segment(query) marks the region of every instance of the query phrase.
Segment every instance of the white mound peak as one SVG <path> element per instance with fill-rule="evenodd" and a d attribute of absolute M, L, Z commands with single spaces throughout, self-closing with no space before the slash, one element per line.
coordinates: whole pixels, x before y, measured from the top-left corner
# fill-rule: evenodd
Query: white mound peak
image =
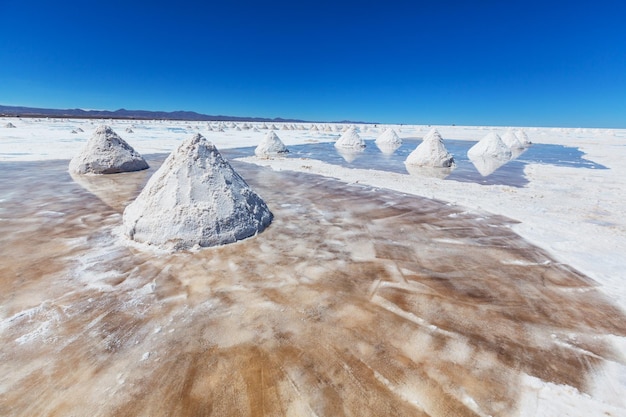
<path fill-rule="evenodd" d="M 454 158 L 446 149 L 441 136 L 436 129 L 432 129 L 423 139 L 422 143 L 419 144 L 414 151 L 409 154 L 405 161 L 406 166 L 407 165 L 440 168 L 448 168 L 453 166 L 454 162 Z"/>
<path fill-rule="evenodd" d="M 361 149 L 366 147 L 366 145 L 357 132 L 356 127 L 352 126 L 342 134 L 340 138 L 335 142 L 334 146 L 338 148 L 351 149 Z"/>
<path fill-rule="evenodd" d="M 137 171 L 149 168 L 148 164 L 141 155 L 134 150 L 131 146 L 115 133 L 111 127 L 103 125 L 98 127 L 93 135 L 87 142 L 82 151 L 70 161 L 69 167 L 69 171 L 76 174 L 110 174 Z"/>
<path fill-rule="evenodd" d="M 375 142 L 377 145 L 392 146 L 398 146 L 402 145 L 402 140 L 393 128 L 387 128 L 383 133 L 378 136 Z"/>
<path fill-rule="evenodd" d="M 123 219 L 124 233 L 131 239 L 141 243 L 152 245 L 168 250 L 180 250 L 192 248 L 196 246 L 205 247 L 225 244 L 244 239 L 264 230 L 271 223 L 272 215 L 265 203 L 234 170 L 223 158 L 215 146 L 198 133 L 191 138 L 185 141 L 167 158 L 163 164 L 151 178 L 136 200 L 125 208 Z"/>
<path fill-rule="evenodd" d="M 257 157 L 266 158 L 275 155 L 288 152 L 287 148 L 275 132 L 273 130 L 268 132 L 267 132 L 262 140 L 255 150 L 255 154 Z"/>
<path fill-rule="evenodd" d="M 489 133 L 482 139 L 468 150 L 467 154 L 470 159 L 474 159 L 482 157 L 485 158 L 494 158 L 506 160 L 510 159 L 512 155 L 511 151 L 506 144 L 505 144 L 496 132 Z"/>

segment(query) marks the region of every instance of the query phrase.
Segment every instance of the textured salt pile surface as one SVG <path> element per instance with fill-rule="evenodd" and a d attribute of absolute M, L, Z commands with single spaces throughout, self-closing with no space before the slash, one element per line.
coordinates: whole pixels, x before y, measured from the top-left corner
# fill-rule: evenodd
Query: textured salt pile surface
<path fill-rule="evenodd" d="M 250 237 L 264 230 L 271 223 L 272 215 L 262 198 L 248 186 L 245 181 L 220 154 L 216 147 L 199 134 L 182 142 L 170 155 L 159 169 L 150 179 L 138 197 L 126 207 L 123 217 L 125 235 L 134 241 L 168 250 L 179 250 L 191 248 L 195 246 L 204 247 L 227 244 Z"/>
<path fill-rule="evenodd" d="M 102 125 L 96 129 L 94 133 L 83 148 L 80 153 L 71 160 L 69 166 L 69 171 L 76 174 L 112 174 L 124 172 L 132 172 L 147 169 L 148 165 L 141 155 L 137 152 L 125 141 L 109 126 Z"/>
<path fill-rule="evenodd" d="M 288 151 L 285 145 L 274 131 L 269 131 L 264 137 L 260 143 L 255 149 L 255 155 L 258 157 L 268 157 L 284 153 Z"/>
<path fill-rule="evenodd" d="M 626 336 L 626 316 L 595 289 L 593 281 L 552 259 L 511 232 L 508 219 L 479 212 L 468 212 L 444 203 L 305 174 L 279 173 L 239 163 L 234 166 L 253 187 L 261 191 L 276 217 L 272 227 L 254 239 L 199 252 L 156 255 L 124 246 L 118 232 L 122 214 L 71 180 L 62 161 L 33 163 L 3 163 L 0 170 L 0 331 L 0 415 L 191 416 L 209 412 L 213 415 L 432 416 L 515 415 L 523 400 L 526 416 L 541 413 L 538 394 L 534 405 L 524 402 L 539 389 L 542 397 L 566 393 L 593 401 L 593 376 L 624 365 L 624 356 L 612 349 L 609 340 Z M 592 409 L 599 414 L 623 415 L 623 404 L 597 401 Z M 147 175 L 142 172 L 124 174 L 126 186 L 139 192 Z"/>
<path fill-rule="evenodd" d="M 454 163 L 454 159 L 445 147 L 443 139 L 437 130 L 433 128 L 423 139 L 423 140 L 407 158 L 405 162 L 408 165 L 422 166 L 436 168 L 448 168 L 452 167 Z"/>

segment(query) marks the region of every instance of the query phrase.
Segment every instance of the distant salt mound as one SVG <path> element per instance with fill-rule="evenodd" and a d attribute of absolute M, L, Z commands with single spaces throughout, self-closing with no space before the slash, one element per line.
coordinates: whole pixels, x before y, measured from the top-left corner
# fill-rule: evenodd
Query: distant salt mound
<path fill-rule="evenodd" d="M 223 158 L 215 146 L 198 133 L 184 142 L 165 161 L 161 167 L 151 178 L 136 200 L 125 208 L 123 219 L 124 234 L 135 241 L 168 250 L 185 250 L 196 246 L 207 247 L 230 243 L 250 237 L 263 230 L 271 223 L 273 217 L 265 203 L 232 168 Z"/>
<path fill-rule="evenodd" d="M 494 132 L 489 133 L 482 139 L 468 150 L 467 154 L 470 159 L 482 158 L 495 158 L 505 160 L 511 159 L 512 155 L 511 151 L 502 140 L 499 135 Z"/>
<path fill-rule="evenodd" d="M 375 142 L 378 145 L 389 146 L 399 146 L 403 144 L 402 139 L 398 135 L 393 128 L 387 128 L 383 133 L 378 136 Z"/>
<path fill-rule="evenodd" d="M 133 129 L 129 127 L 125 129 L 125 132 L 128 133 L 134 133 Z"/>
<path fill-rule="evenodd" d="M 255 154 L 257 157 L 266 158 L 270 157 L 270 156 L 288 152 L 287 148 L 274 131 L 268 131 L 261 142 L 255 149 Z"/>
<path fill-rule="evenodd" d="M 511 150 L 523 149 L 525 147 L 514 132 L 511 130 L 509 130 L 502 135 L 501 138 L 505 145 Z"/>
<path fill-rule="evenodd" d="M 111 127 L 103 125 L 96 129 L 94 135 L 90 138 L 81 152 L 70 161 L 69 167 L 69 171 L 76 174 L 112 174 L 116 173 L 137 171 L 149 168 L 147 163 L 142 156 L 138 153 L 127 143 L 115 133 Z"/>
<path fill-rule="evenodd" d="M 521 144 L 525 147 L 528 147 L 533 144 L 532 143 L 525 132 L 522 130 L 517 130 L 515 133 L 517 137 Z"/>
<path fill-rule="evenodd" d="M 8 123 L 3 126 L 6 128 L 16 128 L 15 124 L 14 126 L 11 122 Z"/>
<path fill-rule="evenodd" d="M 366 147 L 365 142 L 361 138 L 354 127 L 352 127 L 344 132 L 334 145 L 334 146 L 338 148 L 349 149 L 361 149 Z"/>
<path fill-rule="evenodd" d="M 454 158 L 446 149 L 441 136 L 436 129 L 432 129 L 423 139 L 422 143 L 419 144 L 414 151 L 409 154 L 405 161 L 405 165 L 439 168 L 449 168 L 453 166 L 454 162 Z"/>

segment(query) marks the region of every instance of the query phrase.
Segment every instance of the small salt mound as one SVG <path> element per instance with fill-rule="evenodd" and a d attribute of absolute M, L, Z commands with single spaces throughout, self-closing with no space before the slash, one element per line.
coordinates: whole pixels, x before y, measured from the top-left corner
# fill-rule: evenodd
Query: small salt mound
<path fill-rule="evenodd" d="M 414 151 L 409 154 L 405 161 L 405 165 L 410 165 L 426 167 L 445 168 L 453 167 L 454 159 L 444 146 L 443 140 L 439 133 L 436 129 L 433 129 L 424 137 L 422 143 L 419 144 Z"/>
<path fill-rule="evenodd" d="M 151 178 L 136 200 L 125 208 L 123 219 L 124 234 L 135 241 L 168 250 L 179 250 L 188 249 L 196 246 L 205 247 L 227 244 L 252 236 L 265 229 L 271 222 L 273 217 L 265 203 L 232 168 L 223 158 L 215 146 L 199 134 L 183 142 L 165 161 L 159 169 Z"/>
<path fill-rule="evenodd" d="M 520 149 L 524 148 L 524 146 L 520 141 L 519 139 L 513 131 L 510 130 L 503 134 L 501 138 L 505 145 L 511 150 Z"/>
<path fill-rule="evenodd" d="M 112 174 L 116 173 L 137 171 L 149 168 L 147 163 L 142 156 L 138 153 L 127 143 L 115 133 L 111 127 L 103 125 L 96 129 L 94 135 L 90 138 L 81 152 L 70 161 L 69 168 L 70 172 L 78 174 Z"/>
<path fill-rule="evenodd" d="M 133 132 L 132 128 L 129 127 L 125 129 L 125 132 L 128 133 L 134 133 L 134 130 Z"/>
<path fill-rule="evenodd" d="M 344 132 L 334 145 L 334 146 L 338 148 L 353 149 L 359 149 L 367 147 L 365 143 L 361 138 L 357 132 L 355 127 L 352 127 L 345 132 Z"/>
<path fill-rule="evenodd" d="M 531 145 L 532 145 L 532 143 L 525 132 L 526 131 L 520 130 L 519 130 L 515 132 L 515 133 L 518 139 L 523 146 L 527 147 Z"/>
<path fill-rule="evenodd" d="M 288 152 L 287 148 L 274 131 L 270 131 L 266 133 L 266 134 L 260 144 L 256 147 L 255 151 L 255 155 L 258 157 L 266 158 L 272 155 Z"/>
<path fill-rule="evenodd" d="M 375 142 L 378 145 L 383 145 L 398 146 L 402 145 L 402 140 L 397 134 L 393 128 L 388 128 L 380 135 L 379 135 Z"/>
<path fill-rule="evenodd" d="M 467 154 L 470 159 L 485 157 L 496 158 L 506 160 L 510 159 L 513 156 L 510 150 L 502 140 L 499 135 L 494 132 L 491 132 L 468 150 Z"/>
<path fill-rule="evenodd" d="M 8 123 L 3 126 L 6 128 L 16 128 L 15 124 L 14 126 L 11 122 Z"/>

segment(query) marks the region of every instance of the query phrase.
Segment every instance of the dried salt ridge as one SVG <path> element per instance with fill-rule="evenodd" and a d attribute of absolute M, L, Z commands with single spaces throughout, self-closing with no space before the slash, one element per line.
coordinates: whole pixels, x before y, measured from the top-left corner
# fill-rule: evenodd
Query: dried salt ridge
<path fill-rule="evenodd" d="M 392 146 L 398 147 L 402 145 L 403 141 L 398 135 L 393 128 L 387 128 L 382 134 L 378 136 L 375 142 L 378 146 L 394 147 Z"/>
<path fill-rule="evenodd" d="M 451 168 L 454 164 L 454 158 L 447 150 L 444 145 L 442 137 L 436 129 L 432 129 L 423 139 L 422 143 L 419 144 L 414 151 L 409 154 L 405 161 L 405 165 L 437 168 Z"/>
<path fill-rule="evenodd" d="M 115 133 L 111 127 L 103 125 L 96 129 L 94 135 L 90 138 L 81 152 L 70 161 L 69 168 L 70 172 L 76 174 L 111 174 L 143 170 L 149 168 L 148 164 L 140 154 L 134 150 L 131 146 Z"/>
<path fill-rule="evenodd" d="M 205 247 L 227 244 L 250 237 L 263 230 L 271 223 L 273 217 L 265 203 L 232 168 L 228 162 L 224 160 L 215 146 L 198 133 L 184 142 L 174 151 L 152 177 L 135 201 L 128 205 L 123 214 L 123 229 L 126 236 L 135 241 L 167 250 L 183 250 L 198 246 Z"/>
<path fill-rule="evenodd" d="M 357 132 L 355 127 L 351 127 L 341 135 L 341 136 L 334 145 L 335 147 L 345 149 L 352 149 L 359 150 L 365 148 L 366 146 L 365 142 L 361 138 Z"/>
<path fill-rule="evenodd" d="M 256 147 L 255 152 L 255 156 L 263 158 L 269 158 L 271 156 L 289 152 L 287 148 L 274 131 L 269 131 L 264 137 L 260 144 Z"/>

